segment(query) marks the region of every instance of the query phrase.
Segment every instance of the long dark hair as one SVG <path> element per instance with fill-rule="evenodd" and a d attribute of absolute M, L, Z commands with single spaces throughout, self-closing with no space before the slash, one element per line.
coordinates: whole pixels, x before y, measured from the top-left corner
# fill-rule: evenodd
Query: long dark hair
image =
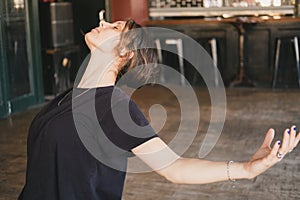
<path fill-rule="evenodd" d="M 132 58 L 128 59 L 120 71 L 118 75 L 118 79 L 127 72 L 137 67 L 139 67 L 135 69 L 134 77 L 130 77 L 130 81 L 134 80 L 140 83 L 143 82 L 145 83 L 150 81 L 151 82 L 155 81 L 155 78 L 158 72 L 158 68 L 157 63 L 158 60 L 157 55 L 157 50 L 154 46 L 154 43 L 152 38 L 145 28 L 138 24 L 132 19 L 128 19 L 125 24 L 124 29 L 122 33 L 119 45 L 117 45 L 116 50 L 117 54 L 121 56 L 125 56 L 122 51 L 126 50 L 127 53 L 133 52 Z"/>

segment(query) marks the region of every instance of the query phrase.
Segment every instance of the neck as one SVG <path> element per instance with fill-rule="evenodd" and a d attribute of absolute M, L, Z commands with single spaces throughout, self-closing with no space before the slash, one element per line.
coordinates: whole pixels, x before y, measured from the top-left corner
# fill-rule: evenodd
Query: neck
<path fill-rule="evenodd" d="M 118 72 L 116 62 L 116 57 L 110 54 L 106 54 L 102 52 L 97 51 L 93 51 L 92 53 L 91 51 L 91 56 L 85 71 L 78 85 L 78 88 L 88 88 L 103 87 L 108 86 L 115 85 L 116 80 Z"/>

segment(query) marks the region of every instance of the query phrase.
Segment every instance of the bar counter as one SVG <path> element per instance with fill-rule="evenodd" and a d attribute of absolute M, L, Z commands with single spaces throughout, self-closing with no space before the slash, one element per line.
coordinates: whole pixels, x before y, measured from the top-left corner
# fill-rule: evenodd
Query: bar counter
<path fill-rule="evenodd" d="M 266 23 L 270 23 L 274 22 L 281 23 L 300 23 L 300 17 L 273 17 L 263 16 L 261 17 L 243 17 L 227 18 L 215 17 L 211 18 L 187 19 L 174 19 L 154 20 L 150 20 L 146 22 L 146 26 L 156 26 L 175 25 L 198 24 L 217 23 L 232 23 L 236 21 L 237 19 L 242 18 L 248 18 L 249 20 L 258 21 Z"/>
<path fill-rule="evenodd" d="M 276 43 L 279 37 L 282 41 L 279 62 L 279 82 L 281 86 L 297 87 L 297 71 L 292 38 L 296 36 L 300 38 L 300 18 L 291 16 L 285 17 L 241 17 L 223 18 L 219 17 L 213 18 L 207 18 L 150 20 L 145 23 L 147 27 L 162 27 L 178 31 L 192 38 L 201 44 L 208 52 L 212 52 L 207 44 L 210 38 L 217 38 L 218 67 L 226 86 L 228 86 L 237 81 L 246 81 L 245 86 L 253 85 L 259 87 L 269 87 L 272 85 L 276 48 Z M 191 69 L 189 73 L 195 73 Z M 186 68 L 191 66 L 184 66 Z"/>

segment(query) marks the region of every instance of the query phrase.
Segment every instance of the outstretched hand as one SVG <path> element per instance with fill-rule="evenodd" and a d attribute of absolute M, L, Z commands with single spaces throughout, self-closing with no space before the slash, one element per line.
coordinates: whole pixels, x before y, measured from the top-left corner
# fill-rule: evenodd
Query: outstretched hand
<path fill-rule="evenodd" d="M 277 141 L 273 144 L 273 148 L 271 145 L 273 141 L 275 134 L 275 133 L 274 129 L 269 129 L 269 130 L 266 135 L 263 143 L 261 146 L 252 157 L 245 165 L 246 170 L 248 171 L 250 179 L 251 178 L 253 178 L 262 173 L 277 163 L 280 162 L 285 155 L 293 150 L 298 144 L 300 140 L 300 131 L 297 135 L 296 130 L 296 126 L 292 126 L 291 128 L 285 130 L 283 134 L 283 139 L 281 143 L 281 141 Z"/>

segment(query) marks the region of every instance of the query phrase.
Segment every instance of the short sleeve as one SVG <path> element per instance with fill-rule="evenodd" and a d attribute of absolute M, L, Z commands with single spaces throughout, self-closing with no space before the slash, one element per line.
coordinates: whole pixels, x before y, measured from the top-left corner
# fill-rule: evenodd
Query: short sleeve
<path fill-rule="evenodd" d="M 158 136 L 153 129 L 144 115 L 138 107 L 132 100 L 127 101 L 123 100 L 112 106 L 110 110 L 106 112 L 106 113 L 101 120 L 100 124 L 105 134 L 110 141 L 118 147 L 124 150 L 129 151 L 134 148 L 147 141 Z"/>

